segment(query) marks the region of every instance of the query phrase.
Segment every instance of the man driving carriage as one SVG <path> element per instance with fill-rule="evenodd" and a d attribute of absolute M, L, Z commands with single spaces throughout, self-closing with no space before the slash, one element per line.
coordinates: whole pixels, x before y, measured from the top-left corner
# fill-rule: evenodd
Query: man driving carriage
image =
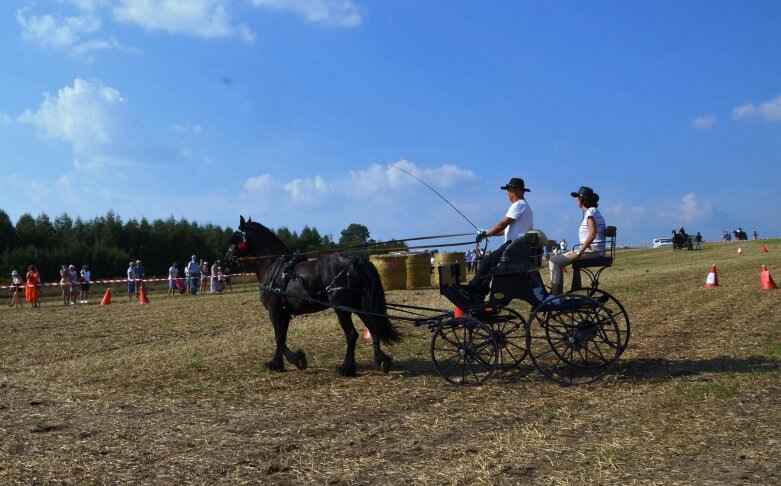
<path fill-rule="evenodd" d="M 487 237 L 504 233 L 505 242 L 498 248 L 483 259 L 477 272 L 467 286 L 467 290 L 475 300 L 482 301 L 489 292 L 491 270 L 498 265 L 503 252 L 512 241 L 530 231 L 533 226 L 533 215 L 531 207 L 525 199 L 525 192 L 531 192 L 525 186 L 524 180 L 520 178 L 511 178 L 509 182 L 499 189 L 507 191 L 507 196 L 511 204 L 503 218 L 491 228 L 480 232 L 475 239 L 477 243 Z"/>

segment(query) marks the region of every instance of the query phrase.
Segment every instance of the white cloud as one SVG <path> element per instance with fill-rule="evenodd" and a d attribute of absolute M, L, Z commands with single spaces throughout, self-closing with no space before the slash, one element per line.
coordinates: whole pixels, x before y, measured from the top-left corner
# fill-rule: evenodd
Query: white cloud
<path fill-rule="evenodd" d="M 732 113 L 732 117 L 735 119 L 741 119 L 758 118 L 767 121 L 781 121 L 781 95 L 777 95 L 774 99 L 760 103 L 758 106 L 753 104 L 746 104 L 733 108 Z"/>
<path fill-rule="evenodd" d="M 19 118 L 19 122 L 32 124 L 40 129 L 49 137 L 71 142 L 77 152 L 88 152 L 89 148 L 97 144 L 103 145 L 111 143 L 119 133 L 115 131 L 117 111 L 126 101 L 117 90 L 99 83 L 93 83 L 77 78 L 72 86 L 67 86 L 59 90 L 56 96 L 44 92 L 44 100 L 37 111 L 26 110 Z"/>
<path fill-rule="evenodd" d="M 278 189 L 281 185 L 274 177 L 268 174 L 263 174 L 263 175 L 252 177 L 245 181 L 244 187 L 245 191 L 252 193 L 263 193 Z"/>
<path fill-rule="evenodd" d="M 176 123 L 172 125 L 172 129 L 176 132 L 181 133 L 186 133 L 198 135 L 202 133 L 203 129 L 201 125 L 197 124 L 192 125 L 180 124 Z"/>
<path fill-rule="evenodd" d="M 37 110 L 26 109 L 17 119 L 18 123 L 34 125 L 48 138 L 70 142 L 77 160 L 74 165 L 80 170 L 96 171 L 107 166 L 114 166 L 170 160 L 172 151 L 158 146 L 145 135 L 143 123 L 134 118 L 127 101 L 119 91 L 98 81 L 91 82 L 78 78 L 71 85 L 60 89 L 56 94 L 43 93 L 44 100 Z"/>
<path fill-rule="evenodd" d="M 276 10 L 289 10 L 303 16 L 307 21 L 331 27 L 356 27 L 362 23 L 362 8 L 350 0 L 252 0 L 253 5 Z"/>
<path fill-rule="evenodd" d="M 682 197 L 678 210 L 680 218 L 686 223 L 690 223 L 704 220 L 712 214 L 712 207 L 709 203 L 699 201 L 697 197 L 694 193 L 689 193 Z"/>
<path fill-rule="evenodd" d="M 254 42 L 254 35 L 245 23 L 234 28 L 227 0 L 164 0 L 156 2 L 147 1 L 121 0 L 119 5 L 112 10 L 117 21 L 138 25 L 151 31 L 160 30 L 177 34 L 185 34 L 208 39 L 226 37 L 237 35 L 247 42 Z"/>
<path fill-rule="evenodd" d="M 696 118 L 692 121 L 692 127 L 696 129 L 707 129 L 715 127 L 717 123 L 717 120 L 716 116 L 712 114 L 709 114 L 704 116 Z"/>
<path fill-rule="evenodd" d="M 295 179 L 282 186 L 290 198 L 293 203 L 301 203 L 312 202 L 322 198 L 326 194 L 333 190 L 333 185 L 329 183 L 322 177 L 318 175 L 313 178 Z"/>
<path fill-rule="evenodd" d="M 80 42 L 83 37 L 98 31 L 101 27 L 101 19 L 90 14 L 76 17 L 63 17 L 55 15 L 26 16 L 28 9 L 23 9 L 16 12 L 16 19 L 22 30 L 22 37 L 26 40 L 35 42 L 42 46 L 58 48 L 69 48 Z"/>

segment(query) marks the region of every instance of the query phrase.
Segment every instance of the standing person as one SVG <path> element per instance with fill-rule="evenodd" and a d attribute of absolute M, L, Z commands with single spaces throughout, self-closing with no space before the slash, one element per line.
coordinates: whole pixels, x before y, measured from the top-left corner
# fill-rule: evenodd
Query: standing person
<path fill-rule="evenodd" d="M 168 295 L 170 296 L 174 295 L 176 288 L 176 283 L 178 278 L 179 272 L 176 262 L 174 261 L 168 271 Z"/>
<path fill-rule="evenodd" d="M 11 274 L 11 288 L 13 293 L 12 296 L 12 300 L 8 307 L 12 307 L 17 304 L 21 307 L 23 307 L 23 303 L 20 298 L 20 288 L 22 287 L 23 283 L 19 274 L 17 270 L 13 270 Z"/>
<path fill-rule="evenodd" d="M 79 293 L 79 275 L 76 269 L 75 265 L 69 265 L 68 270 L 70 274 L 70 305 L 76 305 L 77 297 Z"/>
<path fill-rule="evenodd" d="M 35 265 L 29 265 L 27 275 L 26 273 L 25 296 L 25 300 L 31 303 L 32 308 L 39 307 L 40 290 L 38 284 L 40 276 Z"/>
<path fill-rule="evenodd" d="M 755 228 L 754 230 L 753 228 L 752 233 L 753 240 L 757 240 L 758 238 L 758 234 Z"/>
<path fill-rule="evenodd" d="M 212 265 L 211 270 L 211 293 L 219 293 L 220 291 L 219 281 L 220 265 L 220 261 L 216 260 L 214 264 Z"/>
<path fill-rule="evenodd" d="M 131 261 L 127 270 L 128 294 L 129 300 L 132 300 L 136 292 L 135 271 L 135 267 L 136 263 L 133 261 Z"/>
<path fill-rule="evenodd" d="M 207 261 L 202 260 L 200 266 L 201 281 L 200 286 L 200 292 L 206 292 L 209 282 L 209 266 Z"/>
<path fill-rule="evenodd" d="M 196 260 L 197 259 L 196 255 L 192 255 L 191 260 L 186 267 L 186 271 L 189 276 L 189 287 L 190 285 L 189 294 L 192 295 L 196 295 L 199 286 L 200 272 L 200 266 Z"/>
<path fill-rule="evenodd" d="M 702 240 L 702 236 L 701 236 L 700 232 L 697 232 L 694 238 L 695 248 L 696 249 L 700 249 Z"/>
<path fill-rule="evenodd" d="M 71 275 L 68 268 L 69 267 L 62 263 L 60 271 L 60 286 L 62 291 L 62 295 L 63 305 L 68 305 L 70 300 L 70 287 L 71 289 L 70 281 Z"/>
<path fill-rule="evenodd" d="M 479 243 L 484 238 L 504 233 L 505 242 L 501 246 L 491 253 L 484 256 L 476 273 L 467 286 L 468 291 L 477 299 L 482 301 L 488 293 L 490 285 L 490 272 L 498 263 L 504 250 L 512 240 L 522 236 L 533 228 L 533 214 L 531 208 L 525 199 L 525 192 L 531 192 L 525 186 L 524 180 L 520 178 L 511 178 L 509 182 L 499 189 L 507 191 L 507 196 L 511 204 L 503 218 L 488 230 L 479 232 L 475 241 Z"/>
<path fill-rule="evenodd" d="M 551 257 L 549 263 L 551 278 L 551 295 L 560 295 L 563 291 L 563 268 L 578 259 L 593 258 L 605 255 L 605 231 L 606 227 L 604 219 L 597 208 L 599 197 L 590 187 L 581 186 L 577 192 L 571 192 L 572 197 L 577 198 L 578 207 L 583 211 L 583 218 L 578 232 L 580 244 L 577 250 Z"/>
<path fill-rule="evenodd" d="M 81 280 L 81 288 L 80 303 L 87 304 L 88 302 L 88 294 L 90 289 L 91 283 L 91 272 L 88 265 L 84 264 L 80 272 Z"/>
<path fill-rule="evenodd" d="M 560 253 L 566 253 L 568 250 L 568 245 L 565 239 L 562 239 L 559 245 L 560 247 Z"/>
<path fill-rule="evenodd" d="M 145 277 L 145 271 L 142 265 L 141 260 L 137 260 L 134 272 L 135 277 L 136 281 L 136 294 L 140 296 L 140 292 L 144 285 L 143 280 Z"/>

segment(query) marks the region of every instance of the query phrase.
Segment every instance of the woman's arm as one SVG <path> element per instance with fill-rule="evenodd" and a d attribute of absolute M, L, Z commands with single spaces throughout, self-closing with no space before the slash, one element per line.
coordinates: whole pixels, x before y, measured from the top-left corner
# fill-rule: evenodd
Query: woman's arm
<path fill-rule="evenodd" d="M 593 216 L 589 216 L 587 219 L 587 225 L 589 230 L 589 234 L 585 241 L 578 247 L 578 251 L 572 251 L 570 254 L 572 260 L 574 260 L 578 257 L 589 248 L 591 244 L 596 237 L 596 224 L 595 220 Z"/>

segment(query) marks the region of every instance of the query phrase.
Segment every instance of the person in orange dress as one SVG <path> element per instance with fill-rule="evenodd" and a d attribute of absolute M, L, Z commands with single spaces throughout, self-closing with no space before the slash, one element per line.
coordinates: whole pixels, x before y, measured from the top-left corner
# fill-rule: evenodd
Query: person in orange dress
<path fill-rule="evenodd" d="M 26 273 L 25 296 L 25 300 L 31 303 L 31 307 L 39 307 L 39 290 L 38 283 L 40 276 L 35 265 L 29 265 L 27 275 Z"/>

